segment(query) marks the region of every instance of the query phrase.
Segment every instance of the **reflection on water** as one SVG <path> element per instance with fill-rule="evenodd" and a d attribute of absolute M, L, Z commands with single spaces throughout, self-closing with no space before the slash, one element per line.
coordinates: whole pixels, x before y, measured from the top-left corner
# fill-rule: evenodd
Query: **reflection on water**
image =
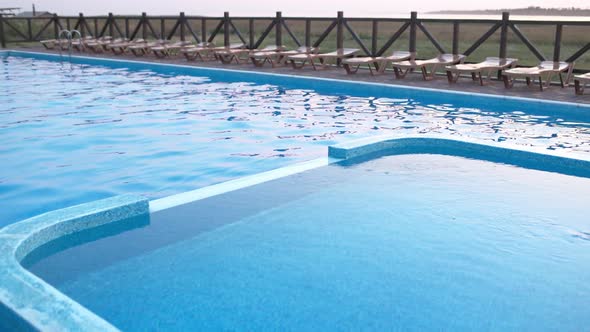
<path fill-rule="evenodd" d="M 0 226 L 42 212 L 78 203 L 123 193 L 138 193 L 152 198 L 164 196 L 326 155 L 326 145 L 371 135 L 437 133 L 553 149 L 590 153 L 590 123 L 552 116 L 528 114 L 518 110 L 496 110 L 469 108 L 454 104 L 429 104 L 400 95 L 364 98 L 337 94 L 321 94 L 311 89 L 287 89 L 274 85 L 243 82 L 227 83 L 187 75 L 169 76 L 148 71 L 133 71 L 95 66 L 64 65 L 55 62 L 9 57 L 0 62 L 0 155 L 3 161 L 0 174 L 0 202 L 12 209 L 0 209 Z"/>

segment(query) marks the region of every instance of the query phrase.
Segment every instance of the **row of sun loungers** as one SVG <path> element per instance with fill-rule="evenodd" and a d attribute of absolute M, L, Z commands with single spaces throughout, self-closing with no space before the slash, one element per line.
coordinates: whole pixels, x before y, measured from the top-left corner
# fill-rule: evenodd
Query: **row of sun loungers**
<path fill-rule="evenodd" d="M 242 43 L 231 44 L 226 47 L 216 47 L 211 43 L 206 42 L 197 44 L 183 41 L 173 42 L 166 40 L 148 41 L 141 39 L 130 40 L 118 38 L 104 37 L 99 38 L 85 37 L 72 41 L 72 47 L 79 51 L 89 50 L 96 53 L 111 52 L 117 55 L 127 53 L 140 57 L 151 54 L 158 58 L 165 58 L 181 54 L 189 61 L 201 61 L 218 60 L 225 64 L 251 62 L 257 67 L 261 67 L 268 63 L 274 68 L 278 65 L 289 65 L 298 70 L 308 64 L 315 70 L 325 69 L 334 63 L 341 63 L 348 74 L 356 74 L 361 66 L 366 66 L 371 75 L 382 74 L 391 67 L 396 78 L 403 79 L 408 73 L 419 71 L 424 80 L 432 80 L 440 69 L 445 70 L 449 84 L 456 83 L 461 76 L 469 75 L 482 86 L 491 80 L 492 74 L 500 72 L 506 88 L 512 88 L 516 79 L 524 79 L 529 87 L 537 82 L 541 91 L 550 84 L 553 77 L 557 75 L 563 88 L 568 82 L 573 70 L 573 63 L 545 61 L 534 67 L 515 67 L 518 59 L 508 58 L 488 57 L 482 63 L 464 64 L 465 56 L 460 54 L 441 54 L 434 58 L 423 60 L 416 60 L 413 53 L 395 50 L 390 56 L 378 57 L 355 57 L 360 51 L 359 49 L 345 48 L 326 53 L 319 53 L 319 48 L 303 46 L 293 50 L 287 50 L 281 45 L 270 45 L 260 49 L 249 49 Z M 590 83 L 590 73 L 574 76 L 576 94 L 583 94 L 585 86 Z M 51 39 L 40 42 L 47 49 L 68 49 L 68 41 Z M 567 73 L 567 79 L 563 78 L 563 73 Z"/>

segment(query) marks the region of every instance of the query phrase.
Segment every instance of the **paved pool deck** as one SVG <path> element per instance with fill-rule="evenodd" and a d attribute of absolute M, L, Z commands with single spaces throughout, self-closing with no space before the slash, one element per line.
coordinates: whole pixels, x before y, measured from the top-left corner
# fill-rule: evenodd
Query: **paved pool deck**
<path fill-rule="evenodd" d="M 137 57 L 132 54 L 116 55 L 109 53 L 98 54 L 86 52 L 82 53 L 75 51 L 71 54 L 103 58 L 108 58 L 147 61 L 162 63 L 168 63 L 210 68 L 221 68 L 243 70 L 257 72 L 268 72 L 294 75 L 329 78 L 354 81 L 373 82 L 404 86 L 411 86 L 437 89 L 520 97 L 586 104 L 590 104 L 590 87 L 584 95 L 574 95 L 573 78 L 568 87 L 562 88 L 558 85 L 553 85 L 541 92 L 536 85 L 528 88 L 524 82 L 516 82 L 512 89 L 506 89 L 500 80 L 492 80 L 487 86 L 481 86 L 467 77 L 460 79 L 456 84 L 448 84 L 446 77 L 442 73 L 431 81 L 424 81 L 418 72 L 410 74 L 404 79 L 395 79 L 392 71 L 381 75 L 371 76 L 368 70 L 360 70 L 357 74 L 347 75 L 344 69 L 335 67 L 324 70 L 314 71 L 310 66 L 306 66 L 302 69 L 294 69 L 290 66 L 279 66 L 272 68 L 268 63 L 263 67 L 255 67 L 251 62 L 245 62 L 241 64 L 231 64 L 225 65 L 217 61 L 188 61 L 181 55 L 160 59 L 152 55 Z M 22 47 L 13 49 L 19 50 L 59 54 L 58 50 L 47 50 L 40 46 L 26 48 Z"/>

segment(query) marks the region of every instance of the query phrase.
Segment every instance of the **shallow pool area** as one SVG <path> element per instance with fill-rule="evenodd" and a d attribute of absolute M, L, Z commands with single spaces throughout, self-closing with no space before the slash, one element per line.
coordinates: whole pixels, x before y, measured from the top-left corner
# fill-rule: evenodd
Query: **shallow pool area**
<path fill-rule="evenodd" d="M 43 258 L 61 245 L 55 244 L 40 249 L 24 266 L 70 297 L 124 331 L 155 330 L 165 326 L 167 330 L 427 330 L 438 329 L 459 331 L 484 330 L 510 331 L 537 330 L 579 331 L 590 324 L 588 306 L 590 267 L 590 227 L 587 216 L 587 202 L 590 195 L 590 179 L 453 156 L 432 154 L 404 154 L 338 163 L 136 218 L 131 229 L 69 248 L 62 246 L 78 236 L 62 239 L 61 252 Z"/>
<path fill-rule="evenodd" d="M 455 137 L 463 137 L 579 153 L 590 153 L 590 122 L 586 110 L 566 105 L 525 102 L 370 85 L 163 65 L 109 60 L 73 58 L 73 64 L 58 61 L 60 57 L 22 52 L 9 52 L 0 57 L 0 140 L 4 143 L 0 147 L 0 202 L 4 208 L 0 208 L 0 226 L 59 208 L 120 194 L 138 194 L 154 199 L 323 156 L 328 145 L 358 138 L 390 134 L 403 135 L 441 133 Z"/>

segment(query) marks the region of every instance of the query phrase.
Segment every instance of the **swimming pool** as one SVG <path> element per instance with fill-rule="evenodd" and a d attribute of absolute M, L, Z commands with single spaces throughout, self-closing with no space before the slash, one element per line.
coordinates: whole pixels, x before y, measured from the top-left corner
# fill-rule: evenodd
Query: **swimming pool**
<path fill-rule="evenodd" d="M 564 104 L 548 104 L 434 92 L 366 84 L 361 84 L 153 64 L 83 58 L 73 58 L 74 64 L 61 63 L 58 56 L 11 51 L 2 55 L 0 67 L 0 157 L 3 161 L 0 174 L 0 226 L 55 209 L 120 194 L 135 193 L 153 199 L 323 156 L 328 145 L 362 137 L 387 134 L 444 133 L 458 137 L 467 137 L 583 153 L 590 153 L 590 123 L 586 109 Z"/>
<path fill-rule="evenodd" d="M 105 196 L 123 192 L 162 198 L 150 202 L 138 196 L 119 196 L 41 215 L 0 229 L 0 328 L 104 331 L 111 330 L 263 329 L 472 330 L 580 330 L 589 324 L 587 308 L 590 246 L 586 203 L 590 197 L 587 108 L 577 105 L 459 94 L 385 86 L 140 63 L 73 58 L 76 75 L 63 78 L 63 85 L 80 77 L 94 107 L 89 113 L 53 115 L 48 123 L 33 116 L 47 113 L 28 109 L 18 92 L 4 86 L 11 108 L 1 114 L 17 121 L 7 122 L 2 152 L 22 162 L 5 171 L 24 177 L 24 170 L 41 173 L 26 186 L 53 186 L 61 191 L 91 191 L 82 201 L 102 196 L 90 184 L 111 190 Z M 40 81 L 57 66 L 50 56 L 13 53 L 4 59 L 3 75 L 12 80 L 13 60 L 42 68 Z M 247 156 L 245 165 L 228 157 L 229 151 L 268 151 L 284 141 L 283 130 L 293 131 L 286 143 L 297 155 L 273 157 L 258 152 Z M 52 101 L 65 102 L 64 109 L 92 104 L 75 92 L 66 100 L 56 87 L 53 99 L 27 92 L 51 113 Z M 27 146 L 24 131 L 67 132 L 67 139 Z M 137 184 L 117 188 L 122 174 L 132 180 L 137 169 L 167 189 L 150 190 Z M 57 175 L 43 163 L 68 157 L 75 172 Z M 129 159 L 106 158 L 103 162 L 91 153 L 96 147 L 131 155 Z M 235 144 L 217 145 L 209 126 L 229 131 Z M 190 119 L 178 111 L 151 109 L 153 104 L 178 110 L 206 104 L 196 111 L 199 122 Z M 160 133 L 178 128 L 188 132 L 159 146 Z M 201 172 L 192 181 L 165 176 L 167 168 L 178 174 Z M 138 85 L 128 91 L 117 83 L 139 74 Z M 253 173 L 258 174 L 171 196 L 167 195 Z M 256 111 L 269 105 L 266 93 L 279 98 L 271 113 Z M 328 160 L 325 146 L 359 137 L 364 140 L 331 146 Z M 140 114 L 125 118 L 128 105 L 141 109 Z M 324 133 L 341 126 L 349 130 L 331 136 Z M 67 65 L 51 77 L 72 74 Z M 221 105 L 218 115 L 209 116 L 206 109 Z M 185 151 L 172 159 L 165 153 L 171 149 Z M 402 139 L 370 138 L 385 133 Z M 210 94 L 219 98 L 210 105 L 205 102 Z M 92 127 L 76 133 L 80 122 Z M 29 197 L 32 203 L 45 197 L 41 194 Z M 83 168 L 96 159 L 97 169 Z M 101 76 L 121 75 L 104 82 Z M 41 134 L 33 142 L 46 140 Z M 258 173 L 288 164 L 274 171 Z"/>

